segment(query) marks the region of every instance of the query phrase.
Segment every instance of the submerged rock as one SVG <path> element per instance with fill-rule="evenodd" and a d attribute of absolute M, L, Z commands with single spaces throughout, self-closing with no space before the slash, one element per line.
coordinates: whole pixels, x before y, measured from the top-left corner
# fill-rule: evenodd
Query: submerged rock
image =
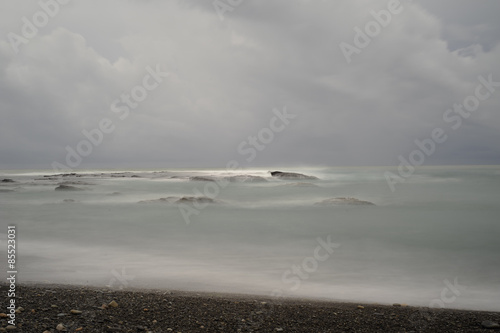
<path fill-rule="evenodd" d="M 326 199 L 320 202 L 316 203 L 316 205 L 367 205 L 375 205 L 374 203 L 367 201 L 360 200 L 356 198 L 350 197 L 336 197 L 338 198 L 334 198 Z"/>
<path fill-rule="evenodd" d="M 93 183 L 89 183 L 84 181 L 76 180 L 72 181 L 64 181 L 57 184 L 60 185 L 94 185 Z"/>
<path fill-rule="evenodd" d="M 177 200 L 176 203 L 217 203 L 218 201 L 212 198 L 208 197 L 197 197 L 191 196 L 193 197 L 183 197 Z"/>
<path fill-rule="evenodd" d="M 169 197 L 167 198 L 163 198 L 148 200 L 144 200 L 137 202 L 140 203 L 171 203 L 175 200 L 172 200 L 173 197 Z"/>
<path fill-rule="evenodd" d="M 77 176 L 77 174 L 75 173 L 66 173 L 64 174 L 60 173 L 62 174 L 46 175 L 42 176 L 45 177 L 70 177 Z"/>
<path fill-rule="evenodd" d="M 211 182 L 215 182 L 215 179 L 209 177 L 199 176 L 195 176 L 188 178 L 192 181 L 200 181 Z"/>
<path fill-rule="evenodd" d="M 62 184 L 55 188 L 56 191 L 79 191 L 83 190 L 83 189 L 76 187 L 68 185 L 66 185 Z"/>
<path fill-rule="evenodd" d="M 209 197 L 202 196 L 198 197 L 194 196 L 186 196 L 182 197 L 169 197 L 150 200 L 139 201 L 138 203 L 177 203 L 175 204 L 184 203 L 218 203 L 219 201 Z"/>
<path fill-rule="evenodd" d="M 226 178 L 231 182 L 252 182 L 250 183 L 259 182 L 267 182 L 267 180 L 263 177 L 251 175 L 238 175 L 234 176 L 231 176 Z"/>
<path fill-rule="evenodd" d="M 14 183 L 15 181 L 11 179 L 2 179 L 2 181 L 0 182 L 5 183 Z"/>
<path fill-rule="evenodd" d="M 318 179 L 317 177 L 313 176 L 306 175 L 298 173 L 288 172 L 274 171 L 272 171 L 270 172 L 273 177 L 284 179 Z"/>
<path fill-rule="evenodd" d="M 68 177 L 77 176 L 77 174 L 75 173 L 68 173 L 64 174 L 59 175 L 63 177 Z"/>

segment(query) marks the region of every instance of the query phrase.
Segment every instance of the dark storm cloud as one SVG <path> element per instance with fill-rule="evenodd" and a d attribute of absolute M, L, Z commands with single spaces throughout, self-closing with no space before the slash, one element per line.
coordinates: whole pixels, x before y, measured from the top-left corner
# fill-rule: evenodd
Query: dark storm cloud
<path fill-rule="evenodd" d="M 22 37 L 23 16 L 30 20 L 42 9 L 38 2 L 15 3 L 1 11 L 0 30 L 5 38 L 0 41 L 0 167 L 50 168 L 53 161 L 65 162 L 68 146 L 73 149 L 86 138 L 82 132 L 96 129 L 105 117 L 115 126 L 78 166 L 224 166 L 231 158 L 246 162 L 246 157 L 238 152 L 238 146 L 266 127 L 273 116 L 273 107 L 298 116 L 261 151 L 251 163 L 260 165 L 285 163 L 349 165 L 356 164 L 388 165 L 397 164 L 399 155 L 405 156 L 415 148 L 415 139 L 425 139 L 436 126 L 448 129 L 449 138 L 425 163 L 500 163 L 499 128 L 500 89 L 488 99 L 455 131 L 442 119 L 445 111 L 475 92 L 479 76 L 492 74 L 494 81 L 500 81 L 500 71 L 498 67 L 500 26 L 495 15 L 499 7 L 496 1 L 473 2 L 401 2 L 402 10 L 348 63 L 339 45 L 343 42 L 354 45 L 355 27 L 363 28 L 374 19 L 371 11 L 387 10 L 389 1 L 244 1 L 223 12 L 223 21 L 212 2 L 108 1 L 74 1 L 59 5 L 58 11 L 26 44 L 22 42 L 16 55 L 7 36 L 12 32 Z M 116 100 L 139 89 L 148 71 L 158 65 L 168 76 L 122 119 L 111 107 Z"/>

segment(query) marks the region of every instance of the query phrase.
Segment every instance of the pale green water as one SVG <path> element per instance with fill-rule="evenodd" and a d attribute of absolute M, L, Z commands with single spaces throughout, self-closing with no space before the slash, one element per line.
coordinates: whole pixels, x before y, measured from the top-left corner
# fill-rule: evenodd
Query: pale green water
<path fill-rule="evenodd" d="M 0 172 L 0 178 L 13 178 L 17 183 L 1 183 L 0 189 L 13 189 L 13 192 L 0 192 L 0 231 L 5 242 L 7 225 L 17 224 L 19 256 L 19 279 L 23 282 L 42 282 L 106 285 L 113 287 L 142 287 L 243 292 L 265 294 L 278 290 L 285 295 L 380 302 L 396 302 L 427 306 L 437 300 L 447 307 L 500 310 L 500 167 L 422 167 L 403 184 L 398 184 L 392 193 L 384 177 L 385 168 L 308 168 L 289 170 L 317 176 L 321 180 L 305 181 L 272 179 L 265 169 L 247 170 L 241 173 L 263 176 L 268 181 L 255 183 L 231 183 L 223 187 L 209 183 L 169 177 L 197 174 L 223 176 L 225 170 L 178 170 L 162 173 L 135 171 L 144 178 L 112 178 L 109 173 L 98 177 L 90 174 L 56 180 L 40 180 L 44 172 Z M 138 201 L 193 194 L 196 189 L 203 193 L 206 189 L 220 192 L 214 197 L 222 202 L 201 209 L 186 223 L 178 204 L 158 203 L 139 204 Z M 373 202 L 377 206 L 316 206 L 315 202 L 334 197 L 352 197 Z M 93 185 L 75 185 L 86 190 L 75 192 L 53 191 L 62 180 L 83 181 Z M 322 247 L 318 252 L 325 260 L 313 259 L 319 238 L 339 244 L 330 255 Z M 445 290 L 454 279 L 460 285 L 455 291 Z M 294 186 L 295 182 L 310 182 L 309 186 Z M 63 199 L 74 199 L 75 203 L 63 203 Z M 3 268 L 6 259 L 0 258 Z"/>

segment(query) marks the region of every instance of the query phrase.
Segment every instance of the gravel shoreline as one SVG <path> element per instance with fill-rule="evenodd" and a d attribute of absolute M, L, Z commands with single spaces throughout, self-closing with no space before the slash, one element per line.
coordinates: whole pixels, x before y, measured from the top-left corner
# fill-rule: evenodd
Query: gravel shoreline
<path fill-rule="evenodd" d="M 18 309 L 15 320 L 17 327 L 8 327 L 7 306 L 8 302 L 7 293 L 8 287 L 3 284 L 0 288 L 3 300 L 0 312 L 0 331 L 25 332 L 218 332 L 485 332 L 500 331 L 500 327 L 488 329 L 484 327 L 500 322 L 500 312 L 493 312 L 423 308 L 395 305 L 391 306 L 374 304 L 342 303 L 310 300 L 275 298 L 258 296 L 187 292 L 160 290 L 117 290 L 104 288 L 52 285 L 17 285 L 16 296 L 16 305 Z"/>

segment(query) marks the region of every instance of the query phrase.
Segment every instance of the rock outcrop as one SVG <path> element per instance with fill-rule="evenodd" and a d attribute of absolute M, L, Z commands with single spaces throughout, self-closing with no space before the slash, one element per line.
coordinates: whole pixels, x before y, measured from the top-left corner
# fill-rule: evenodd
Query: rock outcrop
<path fill-rule="evenodd" d="M 215 182 L 215 179 L 209 177 L 201 176 L 195 176 L 188 178 L 192 181 L 198 181 L 211 182 Z"/>
<path fill-rule="evenodd" d="M 188 197 L 182 197 L 179 199 L 174 202 L 176 203 L 217 203 L 218 201 L 212 198 L 203 196 L 201 197 L 190 196 Z"/>
<path fill-rule="evenodd" d="M 360 200 L 356 198 L 350 197 L 338 197 L 336 198 L 332 198 L 324 200 L 320 202 L 316 203 L 316 205 L 321 205 L 325 206 L 334 205 L 358 205 L 371 206 L 375 205 L 374 203 L 367 201 Z"/>
<path fill-rule="evenodd" d="M 248 183 L 263 182 L 267 182 L 267 180 L 263 177 L 251 175 L 234 175 L 236 176 L 231 176 L 226 178 L 231 182 L 243 182 Z"/>
<path fill-rule="evenodd" d="M 83 190 L 83 189 L 76 187 L 68 185 L 66 185 L 62 184 L 55 188 L 56 191 L 79 191 Z"/>
<path fill-rule="evenodd" d="M 75 181 L 68 180 L 70 181 L 64 181 L 57 184 L 60 185 L 94 185 L 93 183 L 89 183 L 84 181 L 74 180 Z"/>
<path fill-rule="evenodd" d="M 313 176 L 306 175 L 298 173 L 288 172 L 274 171 L 270 171 L 271 175 L 274 177 L 282 179 L 318 179 L 317 177 Z"/>
<path fill-rule="evenodd" d="M 171 203 L 174 201 L 170 199 L 173 197 L 169 197 L 167 198 L 163 198 L 147 200 L 144 200 L 137 202 L 142 204 L 147 203 Z"/>
<path fill-rule="evenodd" d="M 171 204 L 190 203 L 220 203 L 220 201 L 214 199 L 209 197 L 201 196 L 195 197 L 197 196 L 186 196 L 182 197 L 168 197 L 150 200 L 147 200 L 139 201 L 139 203 L 167 203 Z"/>

